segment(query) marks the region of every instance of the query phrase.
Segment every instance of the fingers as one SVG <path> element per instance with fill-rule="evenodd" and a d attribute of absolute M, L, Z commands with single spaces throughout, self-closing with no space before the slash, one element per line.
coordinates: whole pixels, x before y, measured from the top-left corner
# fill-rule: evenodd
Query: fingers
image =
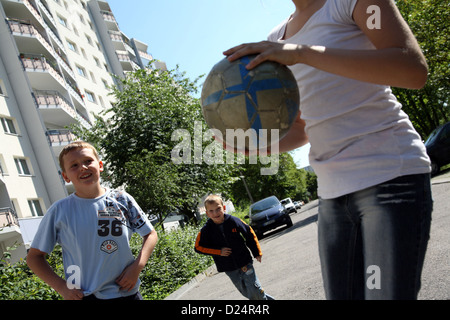
<path fill-rule="evenodd" d="M 65 291 L 61 294 L 64 300 L 82 300 L 84 296 L 83 291 L 82 291 L 79 289 L 67 289 L 67 291 Z"/>
<path fill-rule="evenodd" d="M 230 62 L 234 61 L 244 56 L 256 54 L 256 57 L 245 67 L 249 70 L 254 68 L 258 65 L 265 61 L 274 61 L 286 65 L 293 65 L 297 63 L 303 63 L 302 53 L 306 47 L 294 44 L 284 44 L 267 41 L 261 41 L 263 42 L 242 44 L 227 50 L 223 52 L 227 57 Z"/>
<path fill-rule="evenodd" d="M 270 48 L 271 43 L 266 41 L 262 41 L 264 42 L 242 44 L 224 51 L 223 54 L 227 56 L 227 59 L 231 62 L 236 60 L 242 57 L 255 54 L 257 55 L 246 67 L 247 69 L 251 69 L 255 67 L 259 64 L 266 60 L 266 54 L 260 54 Z"/>
<path fill-rule="evenodd" d="M 137 280 L 137 277 L 135 277 L 130 274 L 129 275 L 128 269 L 125 269 L 122 273 L 116 280 L 115 282 L 120 286 L 120 290 L 127 291 L 129 291 L 133 289 L 136 284 Z"/>
<path fill-rule="evenodd" d="M 231 255 L 232 250 L 229 248 L 222 248 L 221 251 L 221 256 L 227 256 Z"/>

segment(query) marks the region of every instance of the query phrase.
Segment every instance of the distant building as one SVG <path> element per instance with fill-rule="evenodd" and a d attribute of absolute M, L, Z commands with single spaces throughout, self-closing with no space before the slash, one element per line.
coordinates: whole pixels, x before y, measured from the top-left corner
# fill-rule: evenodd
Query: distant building
<path fill-rule="evenodd" d="M 314 173 L 314 171 L 312 167 L 310 166 L 306 166 L 308 167 L 300 168 L 302 169 L 312 173 Z"/>

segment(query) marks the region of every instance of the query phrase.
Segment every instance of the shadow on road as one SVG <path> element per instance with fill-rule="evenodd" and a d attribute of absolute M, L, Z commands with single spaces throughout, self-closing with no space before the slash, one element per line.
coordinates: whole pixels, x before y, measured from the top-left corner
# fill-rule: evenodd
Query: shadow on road
<path fill-rule="evenodd" d="M 300 220 L 294 223 L 292 227 L 282 227 L 269 232 L 263 235 L 259 240 L 264 239 L 274 239 L 281 236 L 286 233 L 293 231 L 296 229 L 304 227 L 312 223 L 313 223 L 317 222 L 318 218 L 318 214 L 314 214 L 314 215 L 308 217 L 302 220 Z"/>

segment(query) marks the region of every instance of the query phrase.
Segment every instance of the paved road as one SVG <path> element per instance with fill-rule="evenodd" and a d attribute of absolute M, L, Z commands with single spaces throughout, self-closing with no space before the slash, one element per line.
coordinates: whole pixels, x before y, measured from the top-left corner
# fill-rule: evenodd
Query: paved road
<path fill-rule="evenodd" d="M 263 253 L 262 263 L 255 262 L 254 264 L 257 276 L 267 292 L 279 300 L 325 300 L 322 283 L 317 245 L 317 223 L 318 203 L 315 201 L 305 205 L 298 213 L 292 215 L 294 226 L 288 229 L 282 228 L 266 234 L 260 242 Z M 432 184 L 434 203 L 433 219 L 431 229 L 431 234 L 422 277 L 422 289 L 419 294 L 419 300 L 450 300 L 450 239 L 449 235 L 450 225 L 450 170 L 432 179 Z M 218 273 L 214 266 L 205 273 L 200 275 L 165 299 L 167 300 L 244 300 L 224 273 Z"/>

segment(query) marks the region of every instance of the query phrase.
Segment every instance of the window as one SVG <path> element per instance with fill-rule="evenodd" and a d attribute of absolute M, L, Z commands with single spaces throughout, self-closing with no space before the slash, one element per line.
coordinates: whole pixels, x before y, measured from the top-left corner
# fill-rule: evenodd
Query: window
<path fill-rule="evenodd" d="M 10 134 L 17 134 L 17 132 L 14 123 L 12 119 L 4 118 L 0 118 L 4 132 Z"/>
<path fill-rule="evenodd" d="M 60 24 L 66 27 L 67 27 L 67 20 L 64 18 L 58 15 L 58 20 Z"/>
<path fill-rule="evenodd" d="M 41 207 L 40 202 L 38 199 L 30 199 L 32 200 L 28 200 L 28 205 L 29 203 L 30 210 L 33 216 L 43 216 L 43 211 Z"/>
<path fill-rule="evenodd" d="M 78 72 L 78 74 L 84 77 L 86 77 L 86 73 L 85 69 L 77 65 L 76 68 Z"/>
<path fill-rule="evenodd" d="M 2 79 L 0 79 L 0 95 L 4 96 L 8 95 L 6 93 L 6 89 L 5 87 Z"/>
<path fill-rule="evenodd" d="M 95 62 L 98 67 L 101 67 L 99 59 L 95 57 L 93 57 Z"/>
<path fill-rule="evenodd" d="M 3 157 L 1 153 L 0 155 L 0 175 L 2 176 L 7 175 L 6 166 L 4 164 Z"/>
<path fill-rule="evenodd" d="M 105 108 L 105 105 L 103 100 L 101 96 L 99 96 L 99 100 L 102 107 Z"/>
<path fill-rule="evenodd" d="M 90 102 L 94 102 L 94 103 L 96 102 L 94 94 L 92 92 L 86 91 L 86 95 L 88 99 Z"/>
<path fill-rule="evenodd" d="M 67 39 L 67 43 L 69 48 L 70 49 L 75 52 L 77 52 L 76 45 L 72 42 L 68 40 Z"/>
<path fill-rule="evenodd" d="M 25 158 L 14 158 L 15 162 L 19 175 L 31 175 L 27 161 Z"/>
<path fill-rule="evenodd" d="M 92 41 L 91 37 L 85 34 L 86 39 L 89 44 L 92 45 L 93 44 Z"/>

